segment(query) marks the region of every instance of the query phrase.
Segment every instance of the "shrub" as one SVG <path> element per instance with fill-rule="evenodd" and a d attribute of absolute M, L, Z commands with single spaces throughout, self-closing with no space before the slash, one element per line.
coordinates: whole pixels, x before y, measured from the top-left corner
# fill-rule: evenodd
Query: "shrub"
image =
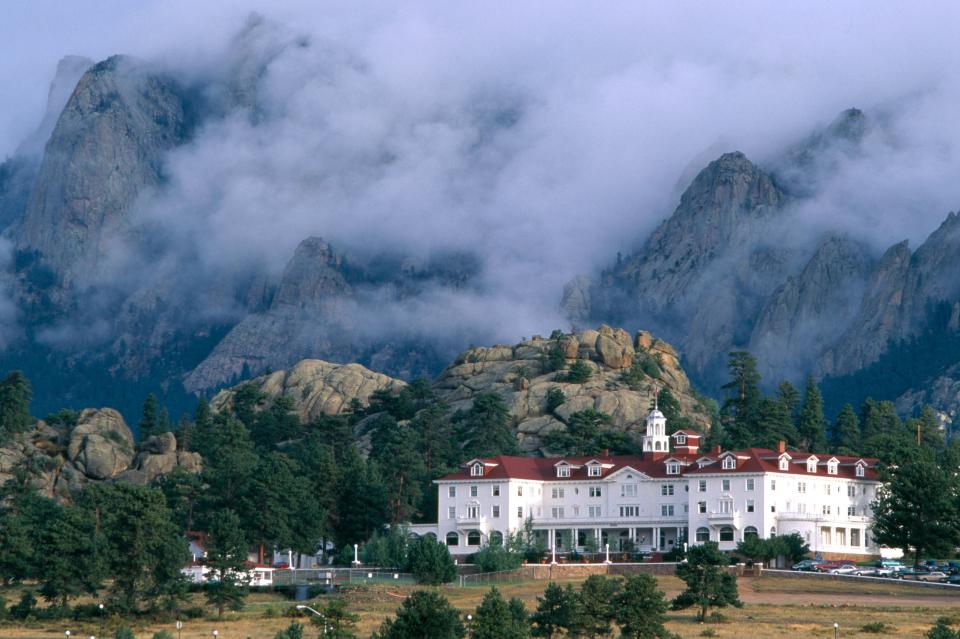
<path fill-rule="evenodd" d="M 895 628 L 883 622 L 871 622 L 863 625 L 860 630 L 861 632 L 866 633 L 883 634 L 888 635 L 893 634 Z"/>
<path fill-rule="evenodd" d="M 153 635 L 152 639 L 174 639 L 173 634 L 167 630 L 163 629 L 163 630 L 158 631 Z"/>
<path fill-rule="evenodd" d="M 702 630 L 699 636 L 704 637 L 717 637 L 718 635 L 717 630 L 710 628 Z"/>
<path fill-rule="evenodd" d="M 563 381 L 570 383 L 574 383 L 581 384 L 589 380 L 592 375 L 592 369 L 588 364 L 581 360 L 576 360 L 571 366 L 567 374 L 563 377 Z"/>
<path fill-rule="evenodd" d="M 304 639 L 304 626 L 297 622 L 293 622 L 285 629 L 277 632 L 274 639 Z"/>
<path fill-rule="evenodd" d="M 557 371 L 563 369 L 566 364 L 566 359 L 564 351 L 560 346 L 552 346 L 547 352 L 543 360 L 543 367 L 548 372 Z"/>
<path fill-rule="evenodd" d="M 549 414 L 553 414 L 556 409 L 566 401 L 566 397 L 563 391 L 558 387 L 551 387 L 548 391 L 546 397 L 546 412 Z"/>
<path fill-rule="evenodd" d="M 35 614 L 36 610 L 37 600 L 32 590 L 24 590 L 21 594 L 19 602 L 10 608 L 9 614 L 13 619 L 23 620 Z"/>
<path fill-rule="evenodd" d="M 727 617 L 718 611 L 714 611 L 708 616 L 707 621 L 710 623 L 725 623 L 728 621 Z"/>
<path fill-rule="evenodd" d="M 121 626 L 116 629 L 112 639 L 137 639 L 131 628 L 125 626 Z"/>

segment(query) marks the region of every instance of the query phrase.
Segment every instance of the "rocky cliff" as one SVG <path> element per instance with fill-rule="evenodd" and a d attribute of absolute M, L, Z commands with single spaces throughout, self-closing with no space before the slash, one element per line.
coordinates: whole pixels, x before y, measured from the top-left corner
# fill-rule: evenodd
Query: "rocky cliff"
<path fill-rule="evenodd" d="M 108 250 L 112 233 L 123 233 L 130 205 L 145 189 L 159 184 L 163 174 L 163 153 L 187 140 L 193 123 L 183 92 L 172 79 L 153 73 L 127 58 L 115 56 L 90 68 L 80 79 L 60 115 L 47 143 L 17 239 L 17 252 L 29 257 L 30 269 L 49 272 L 57 284 L 44 291 L 57 305 L 67 304 L 67 290 L 88 284 Z M 32 289 L 29 278 L 22 280 L 28 291 Z"/>
<path fill-rule="evenodd" d="M 109 408 L 82 410 L 74 424 L 51 424 L 41 420 L 29 431 L 19 435 L 0 449 L 0 484 L 18 474 L 25 476 L 45 495 L 68 502 L 73 492 L 89 482 L 102 481 L 125 481 L 147 483 L 177 467 L 197 473 L 202 465 L 199 453 L 178 450 L 174 434 L 168 433 L 147 439 L 136 446 L 132 433 L 118 412 Z"/>

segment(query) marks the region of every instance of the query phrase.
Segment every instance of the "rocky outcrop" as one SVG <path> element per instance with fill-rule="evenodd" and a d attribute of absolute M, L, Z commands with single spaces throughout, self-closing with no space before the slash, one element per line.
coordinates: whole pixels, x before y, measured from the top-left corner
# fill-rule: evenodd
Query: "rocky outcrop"
<path fill-rule="evenodd" d="M 540 451 L 540 434 L 562 426 L 560 419 L 578 411 L 590 408 L 609 414 L 615 428 L 638 435 L 645 427 L 645 419 L 657 388 L 668 387 L 680 403 L 682 413 L 704 431 L 709 427 L 709 417 L 706 410 L 692 394 L 689 381 L 679 365 L 677 354 L 671 346 L 642 331 L 635 335 L 602 325 L 598 330 L 589 329 L 548 339 L 536 337 L 512 346 L 504 345 L 473 348 L 463 353 L 433 383 L 434 392 L 455 410 L 468 408 L 478 394 L 489 391 L 499 392 L 506 398 L 522 450 L 529 452 Z M 561 373 L 546 370 L 545 363 L 551 350 L 561 348 L 568 365 L 579 359 L 592 369 L 591 379 L 581 384 L 563 382 Z M 659 378 L 649 377 L 632 387 L 622 378 L 635 357 L 652 357 L 659 365 Z M 567 398 L 552 414 L 546 412 L 546 398 L 550 388 L 560 388 Z"/>
<path fill-rule="evenodd" d="M 300 420 L 306 423 L 323 414 L 332 415 L 341 414 L 348 411 L 352 400 L 356 399 L 366 405 L 374 392 L 384 390 L 396 393 L 405 386 L 405 382 L 374 372 L 358 364 L 339 365 L 319 360 L 302 360 L 288 370 L 277 371 L 249 381 L 266 395 L 269 401 L 282 396 L 293 400 Z M 236 389 L 227 389 L 217 394 L 211 401 L 211 407 L 220 412 L 231 406 Z"/>
<path fill-rule="evenodd" d="M 134 439 L 132 433 L 119 413 L 112 409 L 86 409 L 81 412 L 76 426 L 71 430 L 67 451 L 67 459 L 75 465 L 78 470 L 91 479 L 108 479 L 114 477 L 126 469 L 132 461 L 135 453 Z"/>
<path fill-rule="evenodd" d="M 25 473 L 42 493 L 64 502 L 70 501 L 74 493 L 91 481 L 131 481 L 145 484 L 179 466 L 189 472 L 198 472 L 203 468 L 199 453 L 177 450 L 176 438 L 171 432 L 143 441 L 138 450 L 131 432 L 118 412 L 109 408 L 81 410 L 74 425 L 49 424 L 41 420 L 29 431 L 19 435 L 0 449 L 0 484 L 19 472 Z"/>

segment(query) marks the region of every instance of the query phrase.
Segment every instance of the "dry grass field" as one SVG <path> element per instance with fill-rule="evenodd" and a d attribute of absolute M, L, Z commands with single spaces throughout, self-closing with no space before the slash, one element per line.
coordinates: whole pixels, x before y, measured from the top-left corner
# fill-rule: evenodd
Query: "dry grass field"
<path fill-rule="evenodd" d="M 727 609 L 722 612 L 728 619 L 725 623 L 701 625 L 694 622 L 692 611 L 670 612 L 668 628 L 684 638 L 707 636 L 726 638 L 786 639 L 796 637 L 833 637 L 833 622 L 840 624 L 840 637 L 922 637 L 938 616 L 955 616 L 960 622 L 960 592 L 919 588 L 893 583 L 861 583 L 812 581 L 765 577 L 761 579 L 745 577 L 740 579 L 740 593 L 746 605 L 741 609 Z M 284 615 L 294 604 L 278 596 L 258 594 L 249 597 L 247 606 L 241 613 L 228 613 L 221 622 L 211 618 L 187 621 L 182 632 L 182 639 L 212 639 L 214 629 L 218 630 L 220 639 L 272 639 L 275 633 L 289 624 L 291 619 Z M 391 615 L 413 587 L 373 586 L 344 594 L 354 612 L 361 616 L 360 637 L 368 637 L 384 618 Z M 73 637 L 87 637 L 98 632 L 97 624 L 72 624 L 65 622 L 40 622 L 27 627 L 0 625 L 0 637 L 12 639 L 64 639 L 64 631 L 70 629 Z M 547 581 L 527 581 L 499 586 L 506 597 L 520 597 L 532 610 Z M 455 606 L 466 612 L 476 608 L 487 587 L 451 588 L 441 589 Z M 139 639 L 150 639 L 155 631 L 165 628 L 177 636 L 172 623 L 160 624 L 142 623 L 134 628 Z M 678 593 L 682 582 L 673 577 L 659 577 L 659 584 L 669 598 Z M 891 629 L 878 635 L 861 631 L 866 623 L 885 623 Z M 115 621 L 109 621 L 106 635 L 111 636 Z M 311 627 L 306 636 L 315 638 L 317 631 Z"/>

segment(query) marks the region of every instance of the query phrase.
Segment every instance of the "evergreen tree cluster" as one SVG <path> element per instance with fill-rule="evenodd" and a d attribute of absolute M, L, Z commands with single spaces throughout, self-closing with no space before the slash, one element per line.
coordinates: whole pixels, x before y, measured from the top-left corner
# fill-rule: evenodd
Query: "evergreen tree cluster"
<path fill-rule="evenodd" d="M 940 451 L 946 446 L 935 411 L 926 406 L 919 416 L 904 420 L 899 417 L 893 403 L 865 398 L 858 411 L 850 404 L 843 405 L 832 424 L 824 415 L 824 401 L 818 386 L 811 377 L 807 378 L 802 394 L 789 382 L 782 382 L 773 395 L 765 395 L 761 390 L 761 381 L 755 358 L 747 351 L 731 352 L 728 364 L 731 380 L 722 387 L 727 395 L 721 408 L 720 426 L 711 433 L 711 441 L 730 449 L 753 447 L 775 448 L 781 439 L 791 448 L 815 452 L 831 452 L 842 455 L 876 457 L 889 464 L 901 459 L 919 446 Z"/>

